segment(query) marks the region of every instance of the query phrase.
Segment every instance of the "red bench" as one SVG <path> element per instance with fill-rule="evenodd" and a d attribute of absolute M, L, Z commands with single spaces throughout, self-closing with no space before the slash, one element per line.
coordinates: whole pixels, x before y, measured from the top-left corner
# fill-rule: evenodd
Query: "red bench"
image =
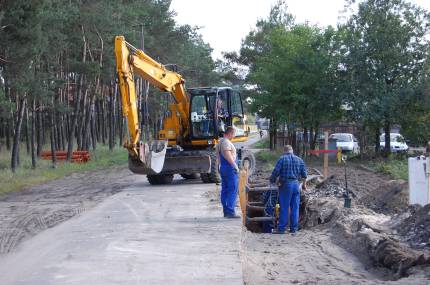
<path fill-rule="evenodd" d="M 71 162 L 76 163 L 85 163 L 89 161 L 90 159 L 90 153 L 87 151 L 73 151 L 72 153 Z M 64 161 L 67 159 L 67 151 L 56 151 L 55 154 L 57 160 Z M 44 160 L 52 160 L 52 152 L 50 151 L 43 151 L 41 154 L 41 158 Z"/>

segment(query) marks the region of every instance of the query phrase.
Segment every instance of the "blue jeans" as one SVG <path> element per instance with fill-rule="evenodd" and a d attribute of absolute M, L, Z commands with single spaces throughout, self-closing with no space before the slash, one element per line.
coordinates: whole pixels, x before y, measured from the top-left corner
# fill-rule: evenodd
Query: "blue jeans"
<path fill-rule="evenodd" d="M 223 211 L 225 216 L 230 216 L 235 215 L 235 208 L 238 192 L 238 174 L 233 167 L 229 166 L 225 166 L 221 165 L 220 171 L 221 177 L 221 203 L 223 207 Z"/>
<path fill-rule="evenodd" d="M 290 232 L 296 232 L 298 229 L 299 214 L 300 202 L 300 195 L 299 182 L 295 180 L 285 182 L 279 189 L 279 194 L 280 212 L 278 228 L 279 231 L 285 231 L 285 230 L 289 221 Z"/>

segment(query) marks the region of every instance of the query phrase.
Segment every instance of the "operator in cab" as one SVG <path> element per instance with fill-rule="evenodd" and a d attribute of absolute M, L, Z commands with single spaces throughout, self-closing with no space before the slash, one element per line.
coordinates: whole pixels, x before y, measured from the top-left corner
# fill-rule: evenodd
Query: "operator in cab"
<path fill-rule="evenodd" d="M 223 208 L 224 218 L 240 218 L 240 216 L 236 215 L 235 209 L 236 201 L 238 194 L 238 178 L 239 168 L 237 162 L 237 153 L 235 147 L 231 141 L 235 135 L 235 129 L 231 126 L 226 128 L 224 136 L 220 141 L 217 147 L 217 156 L 220 167 L 221 183 L 221 203 Z"/>
<path fill-rule="evenodd" d="M 293 153 L 293 149 L 291 145 L 286 145 L 284 148 L 284 153 L 278 160 L 270 178 L 272 184 L 276 183 L 277 178 L 279 177 L 278 185 L 279 187 L 279 192 L 278 196 L 280 208 L 278 228 L 273 230 L 272 234 L 284 234 L 288 223 L 289 224 L 290 232 L 294 236 L 298 230 L 300 200 L 300 192 L 299 181 L 302 180 L 302 190 L 306 190 L 306 186 L 307 170 L 304 161 Z"/>
<path fill-rule="evenodd" d="M 229 115 L 228 111 L 223 107 L 224 104 L 222 99 L 218 98 L 217 101 L 217 114 L 219 127 L 218 128 L 220 132 L 225 132 L 225 127 L 226 121 Z"/>

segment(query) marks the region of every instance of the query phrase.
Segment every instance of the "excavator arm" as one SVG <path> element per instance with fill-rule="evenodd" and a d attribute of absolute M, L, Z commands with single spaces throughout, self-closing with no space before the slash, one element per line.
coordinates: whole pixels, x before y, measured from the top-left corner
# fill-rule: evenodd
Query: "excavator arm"
<path fill-rule="evenodd" d="M 125 143 L 125 146 L 131 155 L 136 157 L 139 155 L 138 144 L 140 138 L 141 132 L 139 124 L 136 100 L 137 100 L 134 76 L 135 73 L 162 91 L 171 93 L 175 101 L 173 108 L 179 115 L 181 123 L 177 125 L 178 136 L 185 137 L 189 132 L 189 99 L 184 87 L 184 80 L 180 74 L 171 71 L 150 57 L 141 50 L 134 47 L 126 41 L 122 35 L 115 38 L 115 49 L 116 61 L 120 92 L 121 94 L 123 115 L 128 119 L 128 127 L 130 135 L 130 140 Z"/>

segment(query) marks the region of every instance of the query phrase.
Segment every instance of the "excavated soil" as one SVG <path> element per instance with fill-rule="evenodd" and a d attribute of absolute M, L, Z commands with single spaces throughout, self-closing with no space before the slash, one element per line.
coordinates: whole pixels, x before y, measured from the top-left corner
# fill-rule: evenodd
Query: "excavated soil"
<path fill-rule="evenodd" d="M 417 205 L 409 208 L 409 212 L 406 213 L 407 218 L 401 221 L 401 215 L 400 218 L 401 222 L 395 227 L 401 236 L 403 240 L 409 243 L 413 247 L 417 249 L 425 249 L 430 250 L 430 204 L 423 207 Z"/>
<path fill-rule="evenodd" d="M 407 182 L 392 180 L 385 176 L 355 165 L 348 165 L 347 170 L 348 188 L 353 198 L 351 209 L 344 208 L 345 180 L 345 171 L 343 166 L 331 166 L 329 179 L 315 179 L 306 192 L 302 194 L 302 206 L 301 229 L 297 236 L 285 235 L 257 234 L 245 231 L 243 243 L 244 255 L 248 270 L 244 270 L 247 284 L 278 284 L 282 283 L 293 284 L 430 284 L 430 255 L 428 241 L 430 207 L 407 207 Z M 260 170 L 256 174 L 261 179 L 271 174 Z"/>
<path fill-rule="evenodd" d="M 391 214 L 396 214 L 405 212 L 408 208 L 408 185 L 406 181 L 400 180 L 393 180 L 384 175 L 376 173 L 361 166 L 352 165 L 347 167 L 347 175 L 348 189 L 352 194 L 354 203 L 362 205 L 373 210 L 378 213 Z M 334 196 L 341 198 L 345 190 L 345 170 L 343 166 L 331 165 L 329 172 L 329 179 L 316 190 L 325 194 L 323 196 Z"/>
<path fill-rule="evenodd" d="M 130 171 L 124 167 L 90 172 L 76 173 L 62 179 L 55 180 L 45 184 L 32 187 L 21 191 L 0 196 L 0 254 L 7 253 L 14 249 L 20 242 L 31 237 L 44 230 L 52 227 L 74 216 L 79 214 L 92 207 L 107 197 L 112 195 L 133 184 L 136 176 L 130 175 Z"/>

